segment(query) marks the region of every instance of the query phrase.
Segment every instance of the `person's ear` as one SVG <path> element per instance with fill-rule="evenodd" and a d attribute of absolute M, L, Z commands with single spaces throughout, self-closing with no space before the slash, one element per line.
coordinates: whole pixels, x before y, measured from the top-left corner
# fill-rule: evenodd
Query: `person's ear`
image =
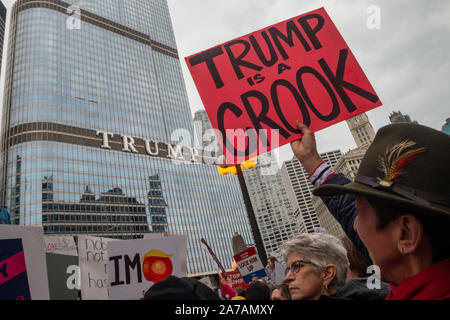
<path fill-rule="evenodd" d="M 423 239 L 424 235 L 424 231 L 423 224 L 415 216 L 411 215 L 403 215 L 398 218 L 397 222 L 400 229 L 399 238 L 397 242 L 397 246 L 400 253 L 404 255 L 410 254 L 416 251 Z"/>
<path fill-rule="evenodd" d="M 328 264 L 322 271 L 322 279 L 325 287 L 326 286 L 328 288 L 336 276 L 337 270 L 336 266 L 332 264 Z"/>

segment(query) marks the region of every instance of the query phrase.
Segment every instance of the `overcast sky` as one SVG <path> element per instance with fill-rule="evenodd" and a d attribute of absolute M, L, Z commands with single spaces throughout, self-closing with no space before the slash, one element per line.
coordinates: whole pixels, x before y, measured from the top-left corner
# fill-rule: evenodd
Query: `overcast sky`
<path fill-rule="evenodd" d="M 389 123 L 388 115 L 394 111 L 400 111 L 422 124 L 440 130 L 446 119 L 450 117 L 450 61 L 449 57 L 450 41 L 450 1 L 443 0 L 423 1 L 402 0 L 390 1 L 361 0 L 357 1 L 343 0 L 322 1 L 316 0 L 168 0 L 174 31 L 192 113 L 204 108 L 184 61 L 185 57 L 257 30 L 324 6 L 354 54 L 384 105 L 367 113 L 375 131 Z M 316 135 L 320 152 L 339 149 L 344 152 L 356 146 L 345 122 L 320 131 Z M 367 21 L 370 15 L 367 10 L 372 4 L 380 8 L 381 28 L 370 30 L 367 26 Z M 290 146 L 281 147 L 280 157 L 282 161 L 292 158 Z M 9 9 L 14 0 L 4 0 L 5 4 Z M 2 79 L 5 73 L 2 67 Z"/>
<path fill-rule="evenodd" d="M 358 1 L 336 0 L 330 1 L 293 0 L 168 0 L 173 26 L 192 112 L 202 109 L 203 105 L 184 61 L 185 57 L 238 37 L 318 8 L 324 7 L 354 54 L 384 105 L 367 113 L 375 131 L 389 123 L 388 115 L 394 111 L 401 111 L 420 123 L 440 130 L 446 119 L 450 117 L 450 61 L 449 57 L 450 41 L 450 1 L 412 1 L 408 0 L 384 1 Z M 340 149 L 343 153 L 356 146 L 346 124 L 341 123 L 316 133 L 319 152 Z M 366 11 L 372 4 L 380 8 L 381 29 L 368 29 L 367 21 L 370 15 Z M 292 158 L 290 146 L 281 147 L 280 157 L 282 161 Z"/>

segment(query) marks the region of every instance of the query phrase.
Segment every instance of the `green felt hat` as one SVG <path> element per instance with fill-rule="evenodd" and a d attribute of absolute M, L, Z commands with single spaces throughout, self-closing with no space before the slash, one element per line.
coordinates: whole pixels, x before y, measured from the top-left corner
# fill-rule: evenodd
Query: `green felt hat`
<path fill-rule="evenodd" d="M 315 189 L 312 193 L 317 196 L 329 196 L 348 193 L 374 199 L 378 199 L 401 207 L 413 209 L 419 212 L 435 214 L 450 218 L 450 136 L 444 133 L 422 125 L 410 123 L 400 123 L 386 126 L 380 129 L 377 133 L 372 144 L 367 151 L 361 163 L 354 182 L 344 185 L 325 184 Z"/>

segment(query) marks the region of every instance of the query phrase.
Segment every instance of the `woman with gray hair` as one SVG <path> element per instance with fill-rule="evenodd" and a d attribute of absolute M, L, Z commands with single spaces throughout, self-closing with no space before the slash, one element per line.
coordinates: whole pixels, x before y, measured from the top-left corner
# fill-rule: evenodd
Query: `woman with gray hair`
<path fill-rule="evenodd" d="M 317 300 L 322 296 L 335 296 L 338 291 L 345 283 L 349 263 L 346 250 L 339 239 L 331 235 L 322 233 L 315 233 L 313 234 L 302 234 L 283 244 L 281 250 L 287 265 L 285 282 L 289 283 L 289 289 L 293 300 Z"/>

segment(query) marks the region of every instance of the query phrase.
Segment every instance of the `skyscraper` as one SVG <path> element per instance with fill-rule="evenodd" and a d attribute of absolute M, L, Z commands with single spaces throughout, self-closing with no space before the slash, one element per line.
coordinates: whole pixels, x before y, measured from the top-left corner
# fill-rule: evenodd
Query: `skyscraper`
<path fill-rule="evenodd" d="M 369 146 L 370 145 L 361 146 L 351 150 L 344 154 L 342 156 L 336 164 L 335 162 L 334 168 L 335 172 L 341 173 L 348 177 L 349 179 L 353 180 L 355 177 L 360 164 Z"/>
<path fill-rule="evenodd" d="M 272 152 L 268 152 L 258 157 L 258 164 L 252 169 L 243 171 L 251 201 L 266 252 L 268 255 L 278 249 L 282 243 L 292 238 L 296 235 L 300 233 L 300 227 L 298 222 L 295 218 L 293 210 L 282 179 L 280 170 L 277 161 Z"/>
<path fill-rule="evenodd" d="M 209 118 L 205 110 L 200 110 L 195 112 L 193 122 L 194 120 L 194 126 L 196 141 L 199 148 L 205 149 L 211 152 L 215 152 L 218 156 L 223 154 L 213 129 Z"/>
<path fill-rule="evenodd" d="M 409 123 L 414 122 L 412 123 L 417 123 L 417 121 L 412 121 L 409 115 L 404 115 L 399 111 L 395 112 L 393 112 L 393 113 L 389 115 L 390 122 L 393 124 L 396 123 Z"/>
<path fill-rule="evenodd" d="M 361 114 L 347 120 L 345 120 L 358 147 L 363 145 L 367 145 L 371 143 L 375 137 L 375 133 L 366 113 Z"/>
<path fill-rule="evenodd" d="M 0 1 L 0 68 L 2 64 L 3 48 L 3 43 L 4 39 L 5 27 L 7 15 L 7 10 L 2 1 Z"/>
<path fill-rule="evenodd" d="M 370 145 L 373 141 L 375 134 L 373 129 L 366 114 L 365 113 L 346 121 L 347 122 L 354 138 L 357 148 L 350 150 L 346 153 L 335 163 L 330 165 L 334 166 L 334 170 L 345 175 L 350 179 L 354 179 L 360 163 Z"/>
<path fill-rule="evenodd" d="M 313 187 L 308 179 L 309 175 L 304 169 L 298 159 L 294 157 L 292 160 L 286 161 L 283 164 L 281 170 L 282 179 L 296 216 L 297 217 L 301 232 L 314 232 L 315 228 L 321 227 L 319 219 L 312 202 L 312 193 Z M 337 162 L 341 155 L 341 151 L 337 150 L 320 154 L 323 160 L 332 166 Z"/>
<path fill-rule="evenodd" d="M 181 149 L 172 143 L 178 142 L 177 130 L 181 129 L 194 137 L 191 116 L 166 0 L 110 0 L 68 1 L 50 0 L 42 1 L 18 0 L 12 8 L 9 47 L 3 111 L 1 202 L 9 207 L 13 223 L 24 225 L 42 225 L 46 234 L 78 235 L 85 234 L 126 239 L 142 237 L 145 233 L 167 231 L 171 234 L 186 234 L 188 238 L 188 274 L 200 274 L 216 270 L 199 241 L 203 237 L 209 242 L 224 265 L 231 265 L 233 258 L 231 239 L 236 231 L 250 244 L 254 242 L 236 176 L 219 176 L 215 165 L 210 165 L 191 148 Z"/>

